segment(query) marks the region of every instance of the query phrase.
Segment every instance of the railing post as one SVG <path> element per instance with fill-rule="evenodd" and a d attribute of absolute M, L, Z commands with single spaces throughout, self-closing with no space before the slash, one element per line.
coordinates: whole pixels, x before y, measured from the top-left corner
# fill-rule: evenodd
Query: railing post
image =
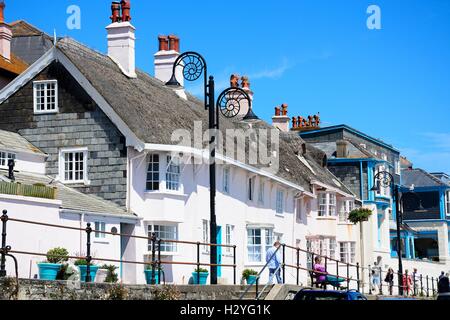
<path fill-rule="evenodd" d="M 421 296 L 423 296 L 424 295 L 423 290 L 423 276 L 421 273 L 420 277 L 421 291 Z"/>
<path fill-rule="evenodd" d="M 413 271 L 413 296 L 416 296 L 417 294 L 416 278 L 416 272 Z"/>
<path fill-rule="evenodd" d="M 336 261 L 336 278 L 338 279 L 336 279 L 339 284 L 339 261 Z M 339 290 L 339 287 L 338 288 Z"/>
<path fill-rule="evenodd" d="M 372 292 L 372 284 L 371 277 L 372 279 L 371 270 L 371 265 L 368 266 L 369 282 L 369 293 L 371 296 Z"/>
<path fill-rule="evenodd" d="M 300 264 L 300 250 L 301 249 L 297 248 L 297 279 L 296 283 L 298 287 L 299 285 L 299 276 L 300 276 L 299 272 L 300 268 L 299 270 Z"/>
<path fill-rule="evenodd" d="M 161 283 L 161 239 L 159 239 L 157 240 L 158 246 L 158 257 L 157 261 L 158 271 L 158 283 L 156 284 L 160 285 Z"/>
<path fill-rule="evenodd" d="M 434 277 L 431 278 L 432 288 L 432 294 L 434 297 L 435 293 L 434 278 Z"/>
<path fill-rule="evenodd" d="M 312 251 L 311 256 L 311 269 L 312 271 L 310 272 L 311 282 L 311 287 L 315 286 L 314 285 L 314 254 Z"/>
<path fill-rule="evenodd" d="M 256 299 L 254 300 L 258 300 L 259 294 L 259 277 L 257 277 L 255 287 L 256 295 Z"/>
<path fill-rule="evenodd" d="M 233 274 L 234 280 L 234 285 L 236 285 L 237 281 L 237 267 L 236 250 L 236 246 L 237 245 L 233 246 L 233 268 L 234 276 Z"/>
<path fill-rule="evenodd" d="M 380 295 L 383 295 L 383 273 L 382 268 L 383 267 L 379 266 L 379 291 Z"/>
<path fill-rule="evenodd" d="M 283 271 L 283 277 L 282 281 L 284 285 L 286 283 L 285 278 L 286 280 L 286 244 L 283 244 L 282 255 L 284 256 L 282 257 L 283 261 L 282 267 Z"/>
<path fill-rule="evenodd" d="M 92 232 L 91 223 L 87 223 L 86 233 L 87 235 L 87 240 L 86 247 L 87 245 L 86 258 L 86 263 L 87 261 L 86 270 L 86 277 L 85 281 L 86 283 L 90 283 L 92 281 L 91 276 L 91 263 L 92 259 L 91 254 L 91 234 Z"/>
<path fill-rule="evenodd" d="M 199 278 L 200 280 L 200 266 L 201 268 L 200 261 L 200 254 L 201 246 L 199 241 L 197 244 L 197 283 L 193 283 L 195 284 L 199 284 L 200 283 Z"/>
<path fill-rule="evenodd" d="M 151 285 L 155 285 L 156 283 L 156 278 L 155 280 L 156 274 L 155 270 L 156 264 L 156 233 L 152 233 L 151 238 L 152 257 L 152 264 L 151 281 Z"/>
<path fill-rule="evenodd" d="M 7 223 L 8 219 L 7 210 L 3 210 L 1 218 L 2 224 L 2 243 L 1 252 L 0 273 L 0 278 L 6 277 L 6 249 L 6 238 L 7 234 L 6 231 Z"/>
<path fill-rule="evenodd" d="M 429 297 L 429 277 L 427 274 L 426 279 L 427 291 L 426 289 L 427 292 L 427 297 Z"/>
<path fill-rule="evenodd" d="M 351 264 L 347 263 L 347 290 L 350 290 L 350 265 Z"/>
<path fill-rule="evenodd" d="M 357 277 L 357 289 L 359 293 L 360 290 L 360 266 L 358 261 L 356 265 Z"/>

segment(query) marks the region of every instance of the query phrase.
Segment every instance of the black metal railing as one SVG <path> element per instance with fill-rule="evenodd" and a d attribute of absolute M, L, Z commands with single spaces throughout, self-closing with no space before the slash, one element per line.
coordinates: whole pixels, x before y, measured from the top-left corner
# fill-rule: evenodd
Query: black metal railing
<path fill-rule="evenodd" d="M 233 269 L 233 275 L 234 285 L 237 282 L 236 245 L 225 245 L 186 241 L 170 240 L 158 238 L 155 233 L 145 236 L 140 236 L 115 232 L 110 232 L 97 230 L 93 230 L 90 223 L 87 223 L 86 228 L 81 228 L 40 222 L 13 218 L 9 217 L 6 210 L 4 210 L 1 217 L 2 225 L 2 238 L 0 252 L 0 278 L 7 276 L 6 267 L 6 257 L 10 257 L 15 260 L 16 278 L 18 278 L 18 266 L 17 259 L 13 255 L 26 255 L 47 257 L 47 253 L 37 252 L 32 252 L 20 250 L 12 250 L 12 247 L 7 245 L 7 223 L 10 222 L 34 225 L 49 228 L 56 228 L 77 231 L 81 231 L 86 233 L 86 256 L 82 257 L 78 256 L 68 256 L 69 259 L 82 259 L 86 260 L 86 282 L 92 282 L 90 273 L 93 260 L 97 261 L 128 264 L 143 265 L 152 267 L 151 284 L 161 284 L 161 277 L 165 281 L 165 275 L 160 266 L 167 265 L 188 265 L 197 267 L 197 275 L 199 280 L 201 267 L 211 267 L 213 266 Z M 109 235 L 119 237 L 132 238 L 146 240 L 151 244 L 151 262 L 95 257 L 91 256 L 91 235 L 94 231 L 98 234 Z M 161 258 L 162 254 L 161 245 L 162 243 L 182 244 L 196 246 L 197 252 L 197 256 L 195 261 L 163 261 Z M 233 253 L 233 264 L 215 264 L 205 263 L 201 261 L 201 246 L 231 248 Z"/>

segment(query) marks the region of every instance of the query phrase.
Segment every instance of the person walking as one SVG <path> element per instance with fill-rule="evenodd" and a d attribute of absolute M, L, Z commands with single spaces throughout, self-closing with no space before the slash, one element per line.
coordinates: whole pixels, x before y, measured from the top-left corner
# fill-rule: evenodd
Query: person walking
<path fill-rule="evenodd" d="M 402 282 L 404 293 L 407 296 L 411 295 L 410 294 L 412 282 L 411 275 L 410 276 L 408 270 L 405 270 L 405 274 L 403 274 L 402 278 Z"/>
<path fill-rule="evenodd" d="M 280 248 L 281 244 L 278 240 L 272 245 L 274 246 L 267 250 L 266 255 L 266 260 L 267 266 L 269 270 L 269 284 L 272 284 L 274 276 L 276 276 L 278 284 L 282 284 L 281 271 L 281 255 L 278 249 Z"/>
<path fill-rule="evenodd" d="M 381 281 L 381 269 L 375 261 L 371 271 L 372 277 L 371 279 L 372 291 L 381 293 L 380 287 Z"/>
<path fill-rule="evenodd" d="M 438 293 L 446 293 L 450 292 L 450 286 L 449 277 L 449 273 L 448 273 L 441 277 L 440 278 L 438 284 Z"/>
<path fill-rule="evenodd" d="M 394 277 L 394 270 L 391 268 L 388 269 L 384 282 L 388 283 L 389 290 L 389 294 L 392 295 L 393 295 Z"/>
<path fill-rule="evenodd" d="M 417 268 L 414 268 L 413 271 L 412 275 L 413 291 L 413 296 L 417 296 L 418 292 L 419 284 L 419 276 Z"/>
<path fill-rule="evenodd" d="M 440 281 L 442 277 L 443 278 L 445 276 L 445 272 L 443 271 L 442 271 L 439 277 L 439 279 Z"/>

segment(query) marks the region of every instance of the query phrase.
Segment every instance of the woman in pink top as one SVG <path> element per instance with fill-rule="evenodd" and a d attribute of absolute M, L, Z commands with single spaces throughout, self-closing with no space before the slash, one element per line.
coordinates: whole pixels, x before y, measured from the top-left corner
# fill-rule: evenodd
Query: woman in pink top
<path fill-rule="evenodd" d="M 319 257 L 315 257 L 314 261 L 315 263 L 313 267 L 313 270 L 320 273 L 315 273 L 316 281 L 317 284 L 321 284 L 326 282 L 326 268 L 321 263 L 321 258 Z"/>

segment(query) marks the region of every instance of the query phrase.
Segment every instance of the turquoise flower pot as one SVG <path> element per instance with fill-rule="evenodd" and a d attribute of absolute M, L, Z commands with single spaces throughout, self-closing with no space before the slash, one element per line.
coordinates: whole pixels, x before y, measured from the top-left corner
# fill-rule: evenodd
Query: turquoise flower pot
<path fill-rule="evenodd" d="M 81 266 L 78 266 L 80 273 L 80 281 L 85 282 L 86 282 L 87 270 L 87 266 L 83 265 L 79 265 Z M 98 266 L 92 265 L 91 264 L 90 269 L 91 282 L 95 282 L 96 275 L 99 268 Z"/>
<path fill-rule="evenodd" d="M 252 284 L 256 284 L 257 278 L 257 276 L 255 275 L 250 275 L 249 277 L 248 275 L 247 283 L 248 285 Z"/>
<path fill-rule="evenodd" d="M 204 273 L 202 272 L 198 274 L 199 273 L 195 272 L 193 274 L 192 272 L 193 279 L 193 283 L 196 284 L 201 285 L 205 285 L 207 284 L 207 280 L 209 275 L 209 273 Z"/>
<path fill-rule="evenodd" d="M 39 273 L 39 279 L 42 280 L 48 280 L 52 281 L 56 280 L 57 275 L 60 270 L 62 266 L 62 264 L 44 263 L 38 263 Z"/>
<path fill-rule="evenodd" d="M 150 285 L 152 284 L 151 279 L 152 281 L 152 270 L 145 270 L 144 272 L 145 274 L 146 282 L 149 286 Z M 155 271 L 155 284 L 159 284 L 159 278 L 158 271 Z M 162 274 L 162 271 L 161 272 Z"/>

